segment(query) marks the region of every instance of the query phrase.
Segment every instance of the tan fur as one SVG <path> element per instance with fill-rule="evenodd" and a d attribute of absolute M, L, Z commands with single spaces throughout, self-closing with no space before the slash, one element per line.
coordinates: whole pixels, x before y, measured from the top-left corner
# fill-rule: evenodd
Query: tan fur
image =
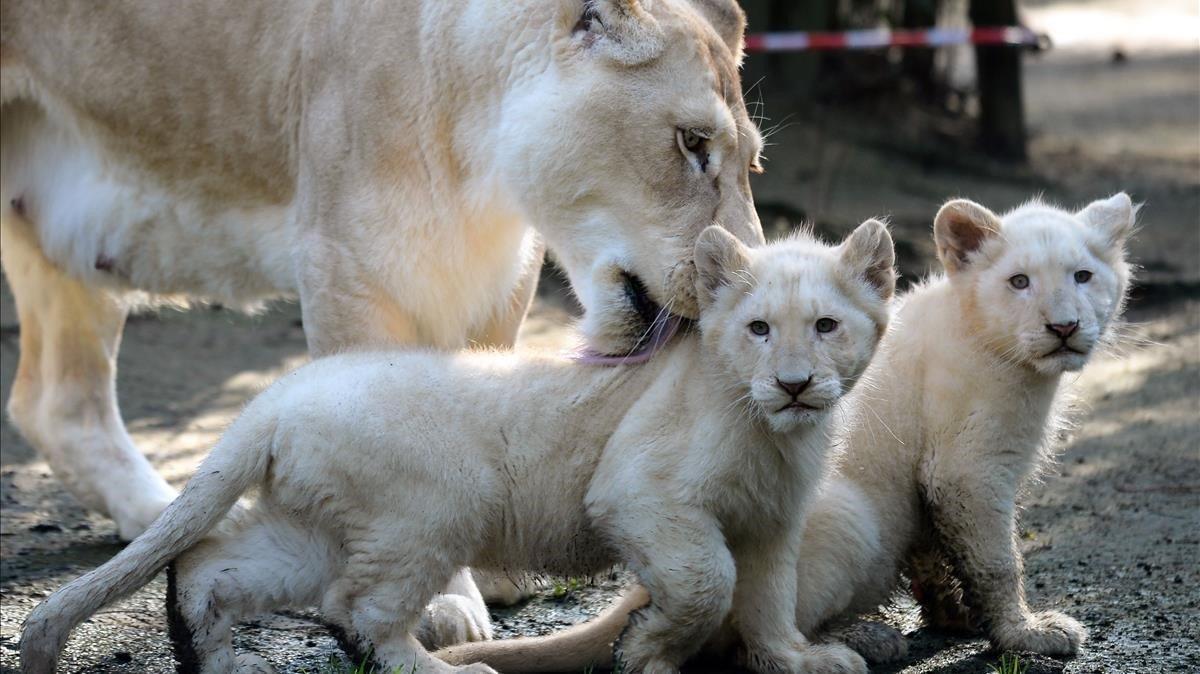
<path fill-rule="evenodd" d="M 578 0 L 346 2 L 237 0 L 93 2 L 6 0 L 0 7 L 0 141 L 0 251 L 21 319 L 21 359 L 8 410 L 16 425 L 81 503 L 113 517 L 123 538 L 138 536 L 176 494 L 135 448 L 119 415 L 115 385 L 117 351 L 126 314 L 133 305 L 201 299 L 250 309 L 273 297 L 299 297 L 311 355 L 382 346 L 511 346 L 532 298 L 545 246 L 553 250 L 586 310 L 583 331 L 599 352 L 622 354 L 637 347 L 651 319 L 630 300 L 628 276 L 639 279 L 653 308 L 694 316 L 692 247 L 699 232 L 716 221 L 752 245 L 762 239 L 746 176 L 762 144 L 742 102 L 737 72 L 744 20 L 734 4 L 704 14 L 686 0 L 596 0 L 585 5 Z M 682 128 L 709 133 L 704 172 L 676 140 Z M 445 636 L 486 634 L 486 610 L 478 604 L 473 618 L 445 626 Z"/>

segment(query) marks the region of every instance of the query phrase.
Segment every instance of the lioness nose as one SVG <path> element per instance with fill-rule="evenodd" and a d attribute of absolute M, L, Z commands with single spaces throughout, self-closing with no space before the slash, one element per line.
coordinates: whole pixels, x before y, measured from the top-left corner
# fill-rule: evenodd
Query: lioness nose
<path fill-rule="evenodd" d="M 1067 323 L 1054 323 L 1046 324 L 1045 327 L 1050 331 L 1065 340 L 1075 333 L 1078 327 L 1078 321 L 1072 321 Z"/>
<path fill-rule="evenodd" d="M 802 381 L 784 381 L 776 376 L 776 382 L 779 387 L 794 398 L 801 394 L 808 387 L 811 382 L 811 376 Z"/>

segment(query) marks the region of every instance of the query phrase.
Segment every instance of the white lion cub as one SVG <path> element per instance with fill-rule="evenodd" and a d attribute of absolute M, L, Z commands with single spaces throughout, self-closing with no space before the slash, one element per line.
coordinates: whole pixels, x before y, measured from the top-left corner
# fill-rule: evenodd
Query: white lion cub
<path fill-rule="evenodd" d="M 836 434 L 842 449 L 835 472 L 814 499 L 808 515 L 798 565 L 797 627 L 809 636 L 835 621 L 875 610 L 893 594 L 904 571 L 920 585 L 928 618 L 966 617 L 999 647 L 1056 655 L 1076 653 L 1087 632 L 1077 621 L 1057 611 L 1031 611 L 1025 599 L 1021 556 L 1015 540 L 1017 494 L 1047 456 L 1053 434 L 1062 373 L 1082 368 L 1121 310 L 1130 273 L 1125 258 L 1125 242 L 1133 230 L 1134 209 L 1127 195 L 1119 194 L 1073 213 L 1033 202 L 1001 217 L 968 200 L 949 201 L 935 217 L 934 238 L 946 275 L 933 278 L 902 297 L 862 385 L 843 401 Z M 608 662 L 609 646 L 625 627 L 627 614 L 646 600 L 636 587 L 618 605 L 592 622 L 545 637 L 464 644 L 438 653 L 452 662 L 483 662 L 510 671 L 566 671 Z M 840 635 L 870 660 L 890 660 L 904 652 L 903 638 L 894 630 L 858 625 Z M 708 646 L 720 654 L 732 641 L 719 638 Z"/>
<path fill-rule="evenodd" d="M 855 420 L 840 435 L 847 449 L 835 478 L 814 505 L 799 569 L 799 628 L 809 631 L 841 613 L 873 610 L 894 591 L 900 570 L 907 572 L 919 586 L 928 613 L 938 595 L 956 600 L 997 647 L 1061 656 L 1076 652 L 1087 633 L 1077 621 L 1057 611 L 1032 612 L 1025 600 L 1022 557 L 1016 542 L 1017 494 L 1046 458 L 1054 441 L 1061 374 L 1082 368 L 1121 310 L 1130 274 L 1124 245 L 1133 228 L 1135 208 L 1123 193 L 1074 213 L 1033 202 L 1000 217 L 970 200 L 949 201 L 935 217 L 934 238 L 946 276 L 932 279 L 904 296 L 868 375 L 872 383 L 846 401 Z"/>
<path fill-rule="evenodd" d="M 645 366 L 605 368 L 502 353 L 375 353 L 329 357 L 299 369 L 256 398 L 229 430 L 181 494 L 147 532 L 109 562 L 56 592 L 30 614 L 22 638 L 23 667 L 31 674 L 50 673 L 71 629 L 101 606 L 140 587 L 174 559 L 168 601 L 172 635 L 182 669 L 205 672 L 261 671 L 262 659 L 234 657 L 229 626 L 242 617 L 282 607 L 320 603 L 324 615 L 360 653 L 368 653 L 386 670 L 415 667 L 419 672 L 493 671 L 484 664 L 458 668 L 431 657 L 412 634 L 423 608 L 461 566 L 576 574 L 594 572 L 621 561 L 635 570 L 651 598 L 627 629 L 618 647 L 627 672 L 674 672 L 730 615 L 746 645 L 746 664 L 760 672 L 852 672 L 866 670 L 861 658 L 841 645 L 810 646 L 794 625 L 796 564 L 805 502 L 825 470 L 827 412 L 863 373 L 886 326 L 894 282 L 892 242 L 883 224 L 868 220 L 836 248 L 800 236 L 752 251 L 715 225 L 700 234 L 695 255 L 701 311 L 697 332 L 678 338 Z M 252 508 L 225 517 L 240 496 L 254 488 L 260 496 Z"/>

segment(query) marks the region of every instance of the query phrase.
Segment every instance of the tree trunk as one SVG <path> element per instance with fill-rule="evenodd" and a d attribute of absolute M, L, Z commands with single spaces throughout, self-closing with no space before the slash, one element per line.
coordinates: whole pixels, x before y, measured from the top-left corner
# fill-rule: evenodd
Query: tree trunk
<path fill-rule="evenodd" d="M 980 95 L 980 127 L 979 142 L 982 149 L 994 157 L 1005 160 L 1022 161 L 1027 158 L 1023 104 L 1021 70 L 1021 53 L 1018 48 L 1005 46 L 976 46 L 977 75 Z M 970 19 L 974 26 L 979 27 L 1017 25 L 1015 0 L 970 0 Z"/>

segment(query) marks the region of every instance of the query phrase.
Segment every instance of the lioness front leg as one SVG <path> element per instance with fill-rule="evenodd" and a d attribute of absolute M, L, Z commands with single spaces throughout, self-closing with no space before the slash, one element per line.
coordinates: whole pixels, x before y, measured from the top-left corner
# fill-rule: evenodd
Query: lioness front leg
<path fill-rule="evenodd" d="M 744 664 L 753 671 L 766 673 L 799 672 L 815 674 L 851 674 L 866 673 L 867 667 L 864 659 L 852 650 L 840 644 L 811 645 L 796 626 L 797 573 L 799 526 L 789 527 L 797 531 L 789 535 L 786 525 L 777 537 L 770 539 L 758 538 L 740 543 L 735 553 L 738 575 L 732 610 L 733 622 L 742 639 Z"/>
<path fill-rule="evenodd" d="M 698 512 L 664 514 L 676 508 L 663 508 L 659 517 L 628 517 L 628 523 L 634 548 L 628 551 L 635 571 L 650 596 L 650 603 L 631 614 L 628 625 L 614 646 L 614 658 L 621 671 L 639 674 L 674 674 L 683 662 L 696 653 L 727 616 L 731 606 L 736 577 L 735 563 L 717 523 L 707 514 Z"/>
<path fill-rule="evenodd" d="M 944 460 L 931 466 L 923 488 L 937 537 L 947 554 L 962 586 L 965 605 L 973 612 L 977 612 L 988 635 L 997 647 L 1008 650 L 1024 650 L 1050 655 L 1075 654 L 1086 637 L 1086 629 L 1073 618 L 1056 611 L 1031 612 L 1026 603 L 1023 574 L 1023 561 L 1015 537 L 1015 496 L 1019 477 L 1010 469 L 977 461 L 967 461 L 950 452 L 942 454 Z"/>

